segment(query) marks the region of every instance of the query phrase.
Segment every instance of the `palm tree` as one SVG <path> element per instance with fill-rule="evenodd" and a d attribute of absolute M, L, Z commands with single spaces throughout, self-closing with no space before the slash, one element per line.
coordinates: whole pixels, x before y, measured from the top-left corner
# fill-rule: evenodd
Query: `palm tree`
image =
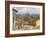
<path fill-rule="evenodd" d="M 13 8 L 12 11 L 13 9 L 13 24 L 15 28 L 15 19 L 16 17 L 15 16 L 18 11 Z"/>

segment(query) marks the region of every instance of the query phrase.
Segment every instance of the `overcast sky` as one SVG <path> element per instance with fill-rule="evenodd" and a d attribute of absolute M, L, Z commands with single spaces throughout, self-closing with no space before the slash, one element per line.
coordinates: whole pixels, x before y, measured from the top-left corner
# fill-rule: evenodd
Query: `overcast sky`
<path fill-rule="evenodd" d="M 40 14 L 40 8 L 35 8 L 31 7 L 33 8 L 29 7 L 24 8 L 26 7 L 15 7 L 14 9 L 18 11 L 17 14 L 23 14 L 21 15 L 28 13 L 31 15 L 32 14 Z"/>

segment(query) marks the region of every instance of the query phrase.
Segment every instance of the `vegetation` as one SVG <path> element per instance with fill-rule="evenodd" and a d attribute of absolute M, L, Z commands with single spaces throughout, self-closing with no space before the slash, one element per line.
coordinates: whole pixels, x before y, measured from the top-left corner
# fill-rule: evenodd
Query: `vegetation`
<path fill-rule="evenodd" d="M 18 30 L 30 30 L 35 28 L 33 27 L 37 24 L 35 24 L 37 20 L 40 20 L 40 15 L 33 15 L 31 16 L 27 15 L 27 17 L 20 18 L 16 17 L 15 16 L 15 20 L 16 24 L 15 22 L 15 28 L 13 29 Z"/>

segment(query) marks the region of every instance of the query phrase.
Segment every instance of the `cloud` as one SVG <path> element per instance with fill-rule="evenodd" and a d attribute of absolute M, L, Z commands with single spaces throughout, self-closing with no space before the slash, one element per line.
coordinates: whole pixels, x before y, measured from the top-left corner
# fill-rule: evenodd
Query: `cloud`
<path fill-rule="evenodd" d="M 40 14 L 40 8 L 32 8 L 26 7 L 28 8 L 22 7 L 24 8 L 20 7 L 21 8 L 17 7 L 19 8 L 14 8 L 18 10 L 19 11 L 15 14 L 19 14 L 23 15 L 27 13 L 31 14 L 29 15 L 34 14 Z"/>

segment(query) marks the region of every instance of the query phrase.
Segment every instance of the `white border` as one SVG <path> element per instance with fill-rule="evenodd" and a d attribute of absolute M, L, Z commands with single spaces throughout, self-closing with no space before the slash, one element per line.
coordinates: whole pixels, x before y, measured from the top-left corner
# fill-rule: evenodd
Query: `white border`
<path fill-rule="evenodd" d="M 14 4 L 10 4 L 10 34 L 17 34 L 28 33 L 35 33 L 42 32 L 42 6 L 30 5 L 22 5 Z M 20 30 L 16 31 L 12 31 L 12 24 L 13 26 L 12 19 L 12 8 L 15 7 L 33 7 L 40 8 L 41 12 L 40 10 L 40 30 L 28 30 L 22 31 Z"/>

